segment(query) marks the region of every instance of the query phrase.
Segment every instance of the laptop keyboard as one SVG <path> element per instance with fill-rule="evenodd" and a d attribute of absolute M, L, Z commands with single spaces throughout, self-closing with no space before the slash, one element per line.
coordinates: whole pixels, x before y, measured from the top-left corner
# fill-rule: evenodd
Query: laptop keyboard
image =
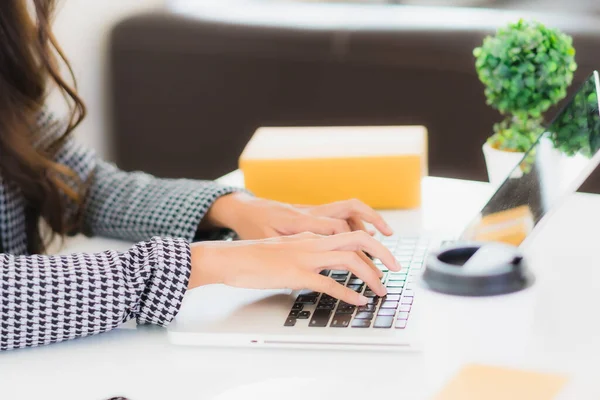
<path fill-rule="evenodd" d="M 302 291 L 296 299 L 284 324 L 289 327 L 295 326 L 299 320 L 308 320 L 308 327 L 321 327 L 366 329 L 370 328 L 383 329 L 406 329 L 415 295 L 415 282 L 416 276 L 422 268 L 428 249 L 428 241 L 424 238 L 396 237 L 381 237 L 380 241 L 392 252 L 399 261 L 402 267 L 401 271 L 397 272 L 390 271 L 377 259 L 373 260 L 375 264 L 384 274 L 381 281 L 387 287 L 387 295 L 383 297 L 376 296 L 361 279 L 347 271 L 337 270 L 324 270 L 320 274 L 330 277 L 339 283 L 367 297 L 370 302 L 364 306 L 355 306 L 336 299 L 326 294 L 310 291 Z"/>

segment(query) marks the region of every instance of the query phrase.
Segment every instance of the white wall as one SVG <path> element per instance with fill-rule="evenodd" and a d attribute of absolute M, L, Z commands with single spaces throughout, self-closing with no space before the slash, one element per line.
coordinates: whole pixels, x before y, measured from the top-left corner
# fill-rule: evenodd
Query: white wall
<path fill-rule="evenodd" d="M 78 139 L 85 144 L 96 149 L 99 154 L 107 159 L 111 159 L 111 147 L 106 128 L 104 96 L 105 88 L 106 55 L 108 34 L 111 27 L 118 20 L 134 12 L 156 9 L 163 7 L 166 0 L 59 0 L 57 13 L 53 31 L 71 63 L 75 73 L 79 88 L 79 92 L 88 107 L 88 116 L 75 133 Z"/>

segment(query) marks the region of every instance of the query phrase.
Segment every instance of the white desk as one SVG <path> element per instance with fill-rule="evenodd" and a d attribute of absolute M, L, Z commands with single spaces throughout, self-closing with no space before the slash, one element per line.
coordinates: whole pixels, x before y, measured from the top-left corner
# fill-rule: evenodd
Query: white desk
<path fill-rule="evenodd" d="M 102 335 L 49 346 L 0 354 L 0 399 L 102 399 L 117 395 L 127 396 L 134 400 L 184 399 L 243 398 L 236 391 L 246 385 L 272 380 L 265 385 L 272 389 L 262 399 L 315 399 L 335 398 L 428 399 L 466 362 L 476 362 L 566 373 L 572 378 L 561 399 L 600 398 L 600 383 L 597 378 L 600 359 L 600 270 L 599 265 L 600 197 L 578 194 L 573 197 L 552 220 L 538 237 L 529 256 L 537 278 L 536 284 L 525 292 L 493 299 L 465 299 L 420 292 L 427 304 L 424 352 L 416 354 L 388 353 L 218 349 L 176 347 L 168 343 L 163 329 L 121 329 Z M 424 201 L 422 211 L 384 212 L 387 219 L 407 233 L 427 229 L 460 227 L 487 198 L 490 188 L 486 185 L 463 181 L 427 178 L 424 184 Z M 66 251 L 97 251 L 111 248 L 126 249 L 129 243 L 101 240 L 85 240 L 77 238 Z M 225 177 L 228 182 L 239 182 L 239 175 Z"/>

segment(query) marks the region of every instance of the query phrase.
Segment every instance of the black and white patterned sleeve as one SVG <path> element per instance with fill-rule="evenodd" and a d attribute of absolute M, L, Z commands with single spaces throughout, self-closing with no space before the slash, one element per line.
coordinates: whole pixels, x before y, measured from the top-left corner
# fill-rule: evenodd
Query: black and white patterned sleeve
<path fill-rule="evenodd" d="M 179 237 L 192 242 L 197 234 L 200 223 L 213 203 L 221 196 L 240 190 L 235 188 L 222 186 L 212 181 L 207 181 L 184 179 L 160 179 L 142 172 L 124 172 L 108 162 L 97 160 L 84 209 L 84 233 L 91 236 L 97 235 L 135 241 L 144 240 L 149 237 L 158 236 Z"/>
<path fill-rule="evenodd" d="M 0 254 L 0 350 L 6 350 L 43 345 L 91 335 L 111 330 L 126 321 L 134 318 L 139 322 L 165 326 L 176 316 L 188 285 L 190 273 L 191 255 L 188 242 L 182 239 L 154 238 L 134 245 L 126 252 L 109 251 L 95 254 L 86 253 L 63 256 L 17 256 Z"/>

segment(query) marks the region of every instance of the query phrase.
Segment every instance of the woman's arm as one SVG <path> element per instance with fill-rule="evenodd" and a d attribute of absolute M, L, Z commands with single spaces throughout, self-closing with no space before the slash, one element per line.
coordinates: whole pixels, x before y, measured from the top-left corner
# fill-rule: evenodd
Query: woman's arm
<path fill-rule="evenodd" d="M 96 254 L 75 254 L 67 256 L 14 256 L 0 253 L 0 351 L 48 344 L 108 331 L 128 320 L 134 318 L 140 323 L 167 325 L 177 313 L 189 283 L 191 267 L 191 252 L 189 244 L 181 239 L 154 238 L 148 241 L 138 243 L 125 252 L 108 251 Z"/>
<path fill-rule="evenodd" d="M 208 211 L 216 200 L 223 196 L 237 191 L 239 189 L 223 186 L 211 181 L 183 179 L 160 179 L 142 172 L 123 172 L 113 165 L 101 160 L 95 160 L 96 167 L 93 172 L 83 211 L 83 231 L 86 235 L 112 237 L 135 241 L 145 240 L 150 237 L 159 236 L 179 237 L 193 242 Z M 202 224 L 206 229 L 211 225 Z"/>

